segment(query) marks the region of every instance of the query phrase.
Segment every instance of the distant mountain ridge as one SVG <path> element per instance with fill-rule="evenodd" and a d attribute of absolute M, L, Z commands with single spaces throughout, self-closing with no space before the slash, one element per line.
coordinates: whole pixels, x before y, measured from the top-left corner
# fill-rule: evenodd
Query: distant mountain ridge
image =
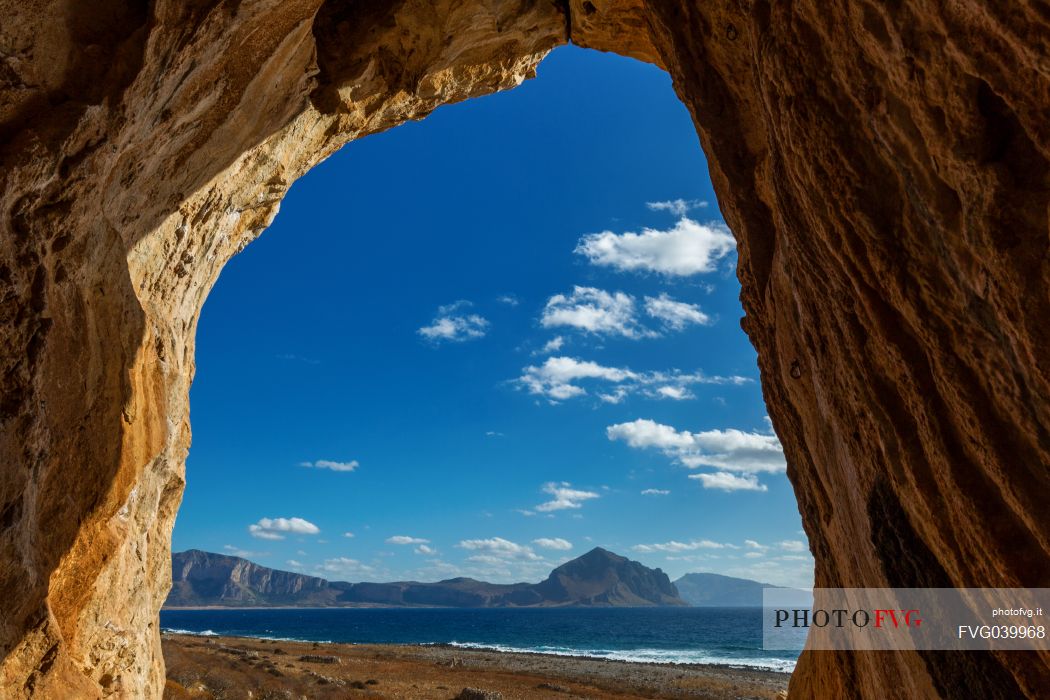
<path fill-rule="evenodd" d="M 763 603 L 763 588 L 784 588 L 782 587 L 747 579 L 731 577 L 712 573 L 691 573 L 683 576 L 674 582 L 681 598 L 693 606 L 704 607 L 761 607 Z"/>
<path fill-rule="evenodd" d="M 239 557 L 195 550 L 172 554 L 172 587 L 166 602 L 168 606 L 217 605 L 241 606 L 272 605 L 328 605 L 340 591 L 322 578 L 268 568 Z"/>
<path fill-rule="evenodd" d="M 547 579 L 539 583 L 494 584 L 467 578 L 458 578 L 437 582 L 348 583 L 268 568 L 238 557 L 195 550 L 172 554 L 173 585 L 165 607 L 220 606 L 224 607 L 279 606 L 306 607 L 394 606 L 475 607 L 552 607 L 585 606 L 619 607 L 687 605 L 665 573 L 600 548 L 595 549 L 556 568 Z"/>

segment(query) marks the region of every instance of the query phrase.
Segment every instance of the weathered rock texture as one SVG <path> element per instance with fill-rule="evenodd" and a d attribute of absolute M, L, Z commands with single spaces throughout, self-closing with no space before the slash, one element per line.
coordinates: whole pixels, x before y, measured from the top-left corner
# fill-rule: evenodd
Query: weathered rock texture
<path fill-rule="evenodd" d="M 667 69 L 696 122 L 726 219 L 738 238 L 746 330 L 757 347 L 769 411 L 782 440 L 816 562 L 818 586 L 1029 585 L 1050 583 L 1050 482 L 1050 234 L 1050 12 L 1042 1 L 814 0 L 588 0 L 157 0 L 151 3 L 0 0 L 0 299 L 0 382 L 0 697 L 157 697 L 163 680 L 156 617 L 169 585 L 169 534 L 182 489 L 195 324 L 201 304 L 225 261 L 266 228 L 290 182 L 349 140 L 424 116 L 439 105 L 514 86 L 530 75 L 547 50 L 566 41 L 649 60 Z M 804 654 L 791 685 L 798 697 L 1046 697 L 1047 655 L 843 654 Z"/>

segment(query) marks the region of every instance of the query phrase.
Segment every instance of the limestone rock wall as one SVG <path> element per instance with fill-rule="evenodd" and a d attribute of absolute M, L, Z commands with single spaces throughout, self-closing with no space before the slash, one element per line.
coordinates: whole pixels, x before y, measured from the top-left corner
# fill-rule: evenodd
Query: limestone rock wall
<path fill-rule="evenodd" d="M 1050 578 L 1050 337 L 1050 198 L 1050 13 L 1039 3 L 954 2 L 752 2 L 652 4 L 648 16 L 653 44 L 696 122 L 725 218 L 739 240 L 744 328 L 758 350 L 765 399 L 783 444 L 815 562 L 818 587 L 1046 586 Z M 1050 654 L 856 654 L 806 653 L 791 680 L 794 697 L 945 698 L 1043 697 L 1050 694 Z M 612 49 L 615 32 L 595 45 Z"/>
<path fill-rule="evenodd" d="M 767 401 L 784 448 L 816 562 L 818 585 L 1035 585 L 1050 582 L 1048 483 L 1050 459 L 1050 273 L 1048 211 L 1050 204 L 1050 14 L 1040 2 L 771 2 L 767 0 L 490 0 L 97 0 L 0 0 L 0 595 L 0 697 L 159 697 L 163 682 L 156 614 L 170 586 L 170 531 L 182 492 L 183 463 L 190 438 L 187 405 L 197 314 L 224 262 L 266 229 L 291 182 L 348 141 L 425 115 L 440 105 L 520 84 L 551 47 L 568 41 L 639 58 L 666 67 L 696 122 L 723 210 L 739 241 L 746 330 L 757 347 Z M 797 697 L 1039 697 L 1048 684 L 1047 656 L 807 653 L 791 682 Z"/>
<path fill-rule="evenodd" d="M 159 1 L 137 11 L 129 4 L 35 3 L 2 0 L 0 6 L 3 66 L 0 100 L 3 123 L 0 276 L 2 286 L 0 450 L 0 698 L 158 697 L 164 680 L 156 616 L 170 586 L 170 533 L 183 488 L 183 465 L 190 438 L 187 405 L 197 313 L 223 264 L 268 226 L 291 182 L 353 138 L 423 117 L 439 105 L 515 86 L 528 77 L 548 50 L 564 40 L 564 15 L 552 4 L 529 2 L 469 3 L 428 0 L 362 3 L 285 0 L 242 2 Z"/>

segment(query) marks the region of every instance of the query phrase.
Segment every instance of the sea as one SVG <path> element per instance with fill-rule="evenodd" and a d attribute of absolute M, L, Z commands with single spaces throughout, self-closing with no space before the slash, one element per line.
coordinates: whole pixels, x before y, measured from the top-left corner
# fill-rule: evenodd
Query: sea
<path fill-rule="evenodd" d="M 799 652 L 762 650 L 762 608 L 667 608 L 322 608 L 161 610 L 161 628 L 169 632 L 209 636 L 240 636 L 279 640 L 374 644 L 380 643 L 459 646 L 463 648 L 578 656 L 652 663 L 716 664 L 792 672 Z"/>

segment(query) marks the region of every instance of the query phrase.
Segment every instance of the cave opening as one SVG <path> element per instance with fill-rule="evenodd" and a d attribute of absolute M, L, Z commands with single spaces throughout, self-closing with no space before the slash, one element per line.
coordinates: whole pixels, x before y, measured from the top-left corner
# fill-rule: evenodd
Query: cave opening
<path fill-rule="evenodd" d="M 194 439 L 187 461 L 187 486 L 173 534 L 173 552 L 200 550 L 247 559 L 266 567 L 339 581 L 434 581 L 466 576 L 499 584 L 540 581 L 554 568 L 597 546 L 666 572 L 672 581 L 698 571 L 804 589 L 812 586 L 813 565 L 779 443 L 767 420 L 753 348 L 742 330 L 734 241 L 720 214 L 692 120 L 661 69 L 632 59 L 568 46 L 554 50 L 532 79 L 515 89 L 441 108 L 424 120 L 352 142 L 295 182 L 268 231 L 226 265 L 200 316 L 191 399 Z M 216 628 L 213 616 L 164 610 L 161 626 L 199 631 Z M 185 580 L 168 601 L 177 608 L 218 602 L 198 598 L 210 584 Z M 751 650 L 752 660 L 784 670 L 792 663 Z M 234 606 L 251 602 L 250 591 L 225 591 Z"/>
<path fill-rule="evenodd" d="M 548 50 L 568 42 L 650 61 L 667 69 L 706 149 L 723 214 L 737 237 L 745 331 L 758 351 L 764 394 L 784 448 L 821 586 L 885 587 L 905 580 L 1008 587 L 1045 580 L 1047 442 L 1046 299 L 1035 292 L 1046 279 L 1047 147 L 1043 58 L 1046 13 L 976 11 L 970 5 L 728 2 L 361 2 L 299 0 L 279 3 L 157 3 L 93 15 L 61 2 L 44 9 L 13 2 L 4 34 L 0 169 L 4 182 L 0 269 L 5 315 L 0 487 L 1 695 L 13 697 L 162 696 L 165 676 L 156 616 L 170 588 L 171 532 L 183 490 L 196 322 L 205 297 L 227 260 L 268 227 L 289 185 L 348 142 L 423 117 L 438 107 L 520 85 Z M 804 653 L 791 677 L 792 693 L 881 698 L 971 695 L 1045 697 L 1046 666 L 1021 653 L 982 656 L 1011 680 L 1005 684 L 972 656 L 903 651 L 880 655 Z M 568 231 L 563 257 L 584 232 L 601 229 L 597 215 Z M 581 505 L 584 516 L 612 501 L 600 494 Z M 651 220 L 606 226 L 618 236 Z M 537 319 L 549 296 L 531 309 Z"/>

